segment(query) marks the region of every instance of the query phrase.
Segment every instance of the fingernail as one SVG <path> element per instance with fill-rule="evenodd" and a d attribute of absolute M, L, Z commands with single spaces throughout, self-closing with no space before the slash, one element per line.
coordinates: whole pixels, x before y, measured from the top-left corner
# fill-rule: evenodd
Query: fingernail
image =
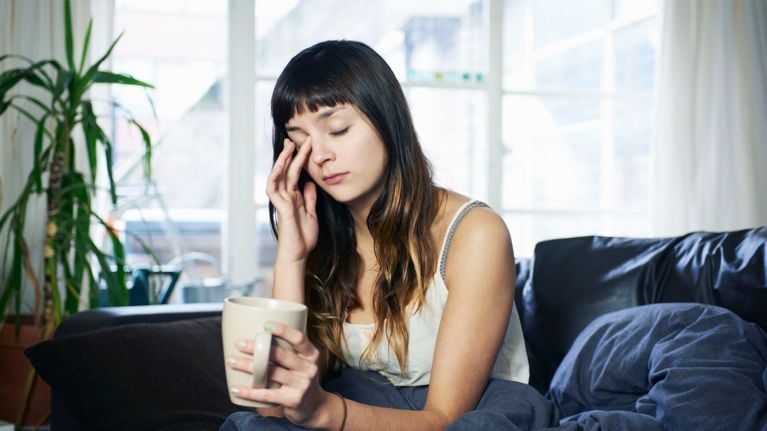
<path fill-rule="evenodd" d="M 239 340 L 238 342 L 237 340 L 236 346 L 241 349 L 245 348 L 246 346 L 246 341 L 244 340 Z"/>
<path fill-rule="evenodd" d="M 235 387 L 231 387 L 230 390 L 233 394 L 239 394 L 241 392 L 240 388 Z"/>
<path fill-rule="evenodd" d="M 272 331 L 277 328 L 275 324 L 271 322 L 268 322 L 264 324 L 264 329 L 268 331 Z"/>
<path fill-rule="evenodd" d="M 233 365 L 237 363 L 237 362 L 236 358 L 232 357 L 228 357 L 226 361 L 228 364 Z"/>

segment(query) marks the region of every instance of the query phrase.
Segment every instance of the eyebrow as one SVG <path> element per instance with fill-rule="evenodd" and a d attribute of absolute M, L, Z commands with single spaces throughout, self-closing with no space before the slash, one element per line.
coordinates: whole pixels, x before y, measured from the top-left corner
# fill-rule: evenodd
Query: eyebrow
<path fill-rule="evenodd" d="M 344 107 L 328 107 L 326 108 L 322 108 L 318 113 L 319 119 L 326 119 Z M 287 132 L 292 132 L 301 130 L 300 127 L 292 126 L 287 126 L 286 129 Z"/>

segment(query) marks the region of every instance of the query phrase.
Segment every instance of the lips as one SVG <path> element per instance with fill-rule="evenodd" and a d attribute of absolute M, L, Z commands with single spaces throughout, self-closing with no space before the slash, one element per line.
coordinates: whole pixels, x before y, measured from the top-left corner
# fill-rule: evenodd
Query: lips
<path fill-rule="evenodd" d="M 343 181 L 348 173 L 346 172 L 339 172 L 341 173 L 336 173 L 328 175 L 323 177 L 323 181 L 327 184 L 330 185 L 334 185 L 338 184 Z"/>

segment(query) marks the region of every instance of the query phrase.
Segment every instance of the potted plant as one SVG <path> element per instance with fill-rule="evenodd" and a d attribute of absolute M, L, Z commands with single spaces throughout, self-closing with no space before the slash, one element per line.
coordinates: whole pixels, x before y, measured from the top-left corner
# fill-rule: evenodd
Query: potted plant
<path fill-rule="evenodd" d="M 63 317 L 82 308 L 80 297 L 83 286 L 88 285 L 88 307 L 99 306 L 99 279 L 104 278 L 112 305 L 127 305 L 128 292 L 124 270 L 125 254 L 120 237 L 91 206 L 96 192 L 96 174 L 99 167 L 99 152 L 103 150 L 109 183 L 108 188 L 113 206 L 117 203 L 117 194 L 112 172 L 112 142 L 100 125 L 91 100 L 88 95 L 91 87 L 97 84 L 131 85 L 152 88 L 152 86 L 128 75 L 105 71 L 102 67 L 120 38 L 116 39 L 105 53 L 93 65 L 86 65 L 93 21 L 88 24 L 79 60 L 75 56 L 70 1 L 66 0 L 64 8 L 66 64 L 53 59 L 33 60 L 19 55 L 7 54 L 0 56 L 0 63 L 14 62 L 23 66 L 10 68 L 0 75 L 0 116 L 14 110 L 36 126 L 34 141 L 28 143 L 34 147 L 34 162 L 19 196 L 0 217 L 0 251 L 0 330 L 7 320 L 14 321 L 15 337 L 19 338 L 23 298 L 28 285 L 35 291 L 34 322 L 38 330 L 38 341 L 50 338 Z M 33 270 L 29 244 L 24 236 L 25 221 L 31 199 L 40 195 L 47 197 L 46 231 L 42 280 Z M 126 114 L 128 121 L 139 130 L 145 145 L 145 178 L 149 180 L 152 144 L 149 134 L 137 121 Z M 91 229 L 94 224 L 103 226 L 111 240 L 111 250 L 104 250 L 91 238 Z M 89 170 L 81 172 L 75 164 L 76 151 L 86 151 Z M 19 83 L 27 83 L 36 88 L 41 97 L 19 92 Z M 26 381 L 26 399 L 36 379 L 33 369 Z M 75 132 L 84 137 L 84 149 L 79 149 L 75 141 Z M 17 420 L 22 420 L 26 407 L 22 406 Z M 10 370 L 18 375 L 21 370 Z"/>

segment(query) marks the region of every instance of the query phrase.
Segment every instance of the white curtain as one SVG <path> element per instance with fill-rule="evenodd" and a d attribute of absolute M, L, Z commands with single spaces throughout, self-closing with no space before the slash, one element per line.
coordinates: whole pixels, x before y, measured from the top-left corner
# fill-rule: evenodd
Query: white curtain
<path fill-rule="evenodd" d="M 656 104 L 656 126 L 654 143 L 653 210 L 654 233 L 658 235 L 676 235 L 696 230 L 721 231 L 767 225 L 767 3 L 763 0 L 666 0 L 664 9 Z"/>
<path fill-rule="evenodd" d="M 60 0 L 0 0 L 0 54 L 18 54 L 34 60 L 54 58 L 66 65 L 64 31 L 64 2 Z M 34 125 L 10 108 L 0 118 L 0 214 L 4 213 L 18 197 L 33 164 Z M 76 59 L 80 59 L 83 40 L 89 19 L 94 11 L 100 15 L 94 18 L 94 26 L 91 38 L 90 60 L 103 54 L 112 30 L 109 1 L 94 2 L 95 7 L 91 8 L 91 0 L 72 0 L 72 13 Z M 46 199 L 42 196 L 29 206 L 25 234 L 38 278 L 42 280 L 42 251 L 45 238 Z M 46 102 L 38 88 L 23 84 L 18 89 L 25 94 L 32 94 Z M 0 64 L 0 73 L 13 67 L 21 67 L 25 63 L 6 61 Z M 34 302 L 30 289 L 25 289 L 31 294 L 23 301 L 28 306 Z M 0 246 L 4 246 L 6 238 L 4 234 L 0 238 Z M 0 280 L 8 276 L 0 273 Z M 5 251 L 0 247 L 0 257 Z"/>

